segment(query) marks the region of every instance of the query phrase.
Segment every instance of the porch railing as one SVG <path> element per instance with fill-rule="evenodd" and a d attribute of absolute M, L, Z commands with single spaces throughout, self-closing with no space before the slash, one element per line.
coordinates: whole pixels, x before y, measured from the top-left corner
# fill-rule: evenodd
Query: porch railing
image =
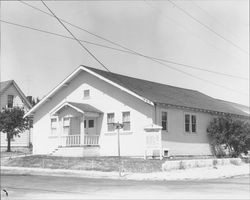
<path fill-rule="evenodd" d="M 85 135 L 84 137 L 84 141 L 82 145 L 81 139 L 81 135 L 69 135 L 67 136 L 62 136 L 61 139 L 61 146 L 71 147 L 85 145 L 89 145 L 91 146 L 95 145 L 99 145 L 99 135 Z"/>
<path fill-rule="evenodd" d="M 99 143 L 99 135 L 85 135 L 84 138 L 84 145 L 98 145 Z"/>

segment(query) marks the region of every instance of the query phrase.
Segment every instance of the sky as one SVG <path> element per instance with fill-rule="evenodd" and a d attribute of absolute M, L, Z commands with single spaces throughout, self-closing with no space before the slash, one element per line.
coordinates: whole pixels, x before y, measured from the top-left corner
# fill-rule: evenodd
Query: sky
<path fill-rule="evenodd" d="M 249 0 L 216 0 L 128 1 L 123 1 L 45 1 L 50 9 L 60 18 L 91 32 L 131 49 L 144 55 L 191 66 L 192 68 L 167 62 L 160 63 L 148 58 L 94 45 L 84 42 L 82 43 L 112 72 L 170 85 L 199 91 L 212 97 L 242 104 L 249 105 Z M 32 30 L 8 24 L 6 21 L 71 37 L 68 33 L 56 19 L 30 7 L 19 1 L 1 1 L 1 19 L 6 22 L 1 22 L 1 81 L 14 79 L 26 95 L 42 98 L 80 65 L 84 65 L 105 70 L 99 63 L 95 60 L 74 40 Z M 65 23 L 70 31 L 75 35 L 77 39 L 99 44 L 114 48 L 121 48 Z M 49 12 L 40 1 L 24 1 L 44 11 Z M 206 71 L 214 71 L 218 73 L 211 73 Z M 204 70 L 195 70 L 194 67 Z"/>

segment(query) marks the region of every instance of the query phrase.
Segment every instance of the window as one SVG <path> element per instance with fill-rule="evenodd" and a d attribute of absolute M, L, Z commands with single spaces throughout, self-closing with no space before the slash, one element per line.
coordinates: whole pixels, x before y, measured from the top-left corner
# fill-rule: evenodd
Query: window
<path fill-rule="evenodd" d="M 123 112 L 122 115 L 123 129 L 125 131 L 131 130 L 130 129 L 130 112 Z"/>
<path fill-rule="evenodd" d="M 12 95 L 8 95 L 7 98 L 7 107 L 9 108 L 13 108 L 13 102 L 14 96 Z"/>
<path fill-rule="evenodd" d="M 197 124 L 196 119 L 196 115 L 185 114 L 185 132 L 190 132 L 195 133 L 196 131 L 196 125 L 197 127 L 196 122 Z"/>
<path fill-rule="evenodd" d="M 68 117 L 64 117 L 63 120 L 63 134 L 68 135 L 69 135 L 70 129 L 70 118 Z"/>
<path fill-rule="evenodd" d="M 113 113 L 108 113 L 107 116 L 107 128 L 109 132 L 116 130 L 115 129 L 114 124 L 114 120 L 115 114 Z"/>
<path fill-rule="evenodd" d="M 55 135 L 57 131 L 57 119 L 56 118 L 52 118 L 51 121 L 51 134 Z"/>
<path fill-rule="evenodd" d="M 192 132 L 196 132 L 196 116 L 194 115 L 192 115 Z"/>
<path fill-rule="evenodd" d="M 162 112 L 162 128 L 163 126 L 162 130 L 167 131 L 168 131 L 168 127 L 167 116 L 167 112 Z"/>
<path fill-rule="evenodd" d="M 84 98 L 89 98 L 90 94 L 90 90 L 84 90 Z"/>
<path fill-rule="evenodd" d="M 185 132 L 190 132 L 190 116 L 191 115 L 187 114 L 185 116 Z"/>
<path fill-rule="evenodd" d="M 93 128 L 94 126 L 94 120 L 88 120 L 88 128 Z"/>

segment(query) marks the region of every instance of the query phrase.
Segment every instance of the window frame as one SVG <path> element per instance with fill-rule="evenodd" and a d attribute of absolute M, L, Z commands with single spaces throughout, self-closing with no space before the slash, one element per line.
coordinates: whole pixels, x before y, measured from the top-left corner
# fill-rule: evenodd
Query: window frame
<path fill-rule="evenodd" d="M 57 135 L 58 125 L 58 117 L 51 117 L 50 120 L 50 134 L 53 135 Z M 52 120 L 56 120 L 55 123 L 56 123 L 55 127 L 52 127 Z M 54 134 L 53 131 L 53 130 L 55 130 Z"/>
<path fill-rule="evenodd" d="M 115 130 L 114 124 L 115 122 L 115 113 L 113 112 L 111 113 L 107 113 L 106 117 L 107 115 L 107 131 L 110 132 L 114 132 Z M 109 121 L 110 118 L 108 117 L 109 115 L 113 115 L 113 120 Z M 111 129 L 109 129 L 110 125 L 109 127 L 110 124 L 113 128 Z"/>
<path fill-rule="evenodd" d="M 7 108 L 12 108 L 14 107 L 14 95 L 10 94 L 8 95 L 7 96 Z M 11 104 L 12 104 L 11 107 L 9 105 L 9 97 L 13 98 L 10 100 L 12 101 Z"/>
<path fill-rule="evenodd" d="M 161 114 L 160 118 L 161 116 L 161 121 L 162 131 L 167 132 L 168 132 L 169 127 L 168 126 L 168 111 L 165 110 L 161 110 Z M 163 120 L 163 112 L 164 113 L 166 113 L 166 120 Z M 166 123 L 166 129 L 163 129 L 164 125 L 163 127 L 163 121 Z"/>
<path fill-rule="evenodd" d="M 124 132 L 130 132 L 131 130 L 131 112 L 129 111 L 126 111 L 122 112 L 122 120 L 123 128 L 122 128 Z M 129 120 L 127 121 L 124 120 L 124 114 L 127 114 L 125 113 L 129 113 Z M 126 129 L 124 129 L 125 125 L 124 126 L 125 123 L 129 124 L 129 129 L 124 130 Z"/>
<path fill-rule="evenodd" d="M 68 135 L 70 135 L 70 122 L 71 124 L 70 120 L 71 122 L 71 117 L 66 116 L 62 118 L 62 123 L 63 131 L 63 135 L 66 135 L 64 131 L 64 128 L 67 127 L 68 127 L 69 131 L 68 130 Z M 69 120 L 69 124 L 67 125 L 64 124 L 64 122 L 67 117 Z"/>
<path fill-rule="evenodd" d="M 193 134 L 197 133 L 197 114 L 191 113 L 185 113 L 184 116 L 184 132 L 187 133 Z M 187 114 L 189 117 L 189 123 L 186 123 L 186 118 Z M 186 126 L 187 124 L 189 128 L 188 132 L 186 129 Z M 195 131 L 193 131 L 193 125 L 195 125 Z M 194 119 L 194 124 L 193 121 L 193 116 L 195 120 Z"/>
<path fill-rule="evenodd" d="M 83 99 L 87 99 L 90 98 L 90 89 L 84 89 L 83 92 Z M 86 95 L 86 91 L 88 95 L 87 97 Z"/>

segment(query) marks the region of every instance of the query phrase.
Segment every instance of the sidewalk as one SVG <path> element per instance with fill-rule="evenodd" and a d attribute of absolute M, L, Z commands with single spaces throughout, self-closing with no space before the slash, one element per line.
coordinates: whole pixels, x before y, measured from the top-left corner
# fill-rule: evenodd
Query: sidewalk
<path fill-rule="evenodd" d="M 118 172 L 111 172 L 91 171 L 75 170 L 55 169 L 35 168 L 13 167 L 1 166 L 1 175 L 6 174 L 14 174 L 33 175 L 56 176 L 91 178 L 111 179 L 132 180 L 150 180 L 154 181 L 181 180 L 192 180 L 207 179 L 226 178 L 243 175 L 249 175 L 250 168 L 250 164 L 243 164 L 239 166 L 231 165 L 218 167 L 217 169 L 213 168 L 195 168 L 183 170 L 177 170 L 169 172 L 142 173 L 122 173 L 122 177 L 119 177 Z"/>

